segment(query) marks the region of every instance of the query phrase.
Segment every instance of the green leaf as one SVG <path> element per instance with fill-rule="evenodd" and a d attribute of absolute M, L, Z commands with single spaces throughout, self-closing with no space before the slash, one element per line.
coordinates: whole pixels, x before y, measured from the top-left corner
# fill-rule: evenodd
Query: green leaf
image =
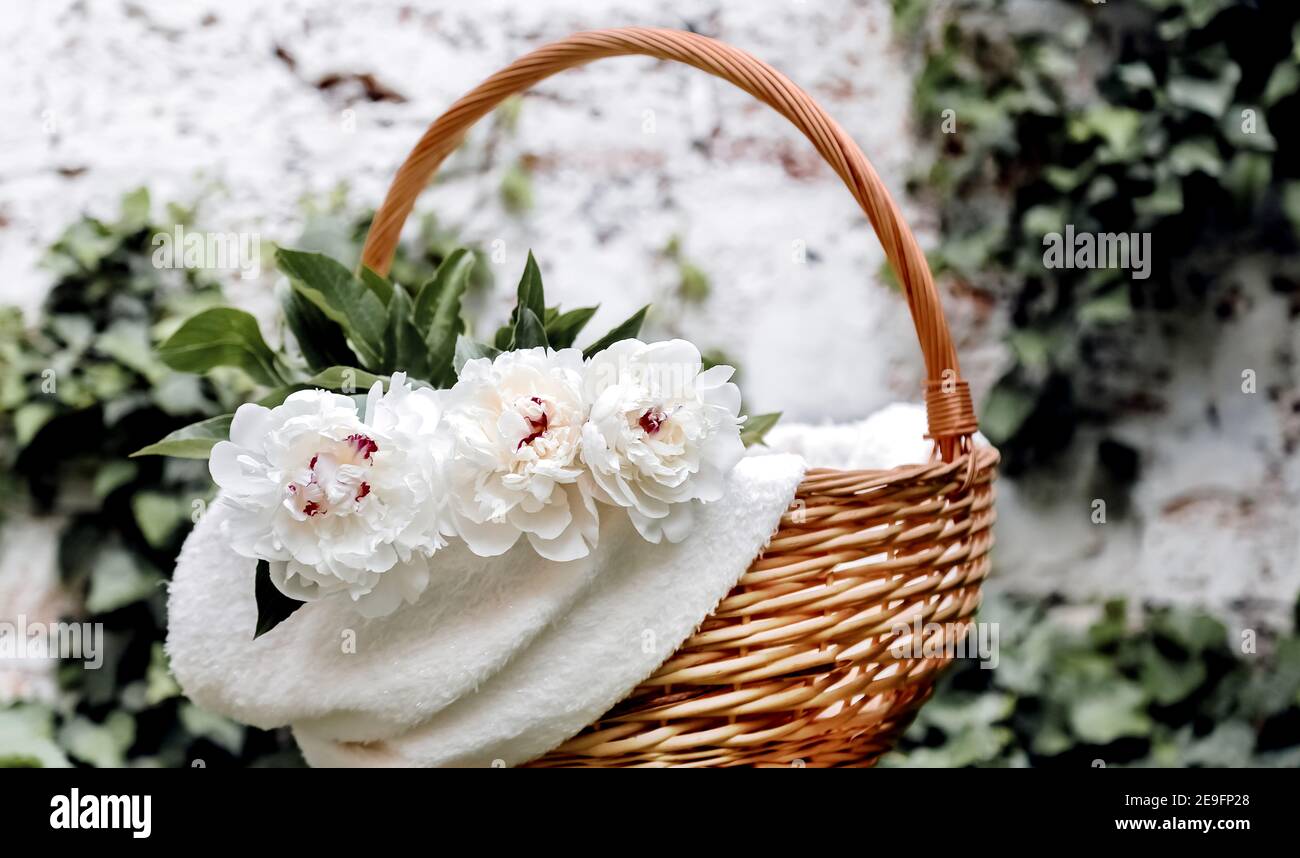
<path fill-rule="evenodd" d="M 766 434 L 779 420 L 782 414 L 781 412 L 749 416 L 743 426 L 740 437 L 742 442 L 746 447 L 762 443 Z"/>
<path fill-rule="evenodd" d="M 243 745 L 245 730 L 243 726 L 231 720 L 186 701 L 179 707 L 178 716 L 181 724 L 193 736 L 207 739 L 233 755 L 238 755 Z"/>
<path fill-rule="evenodd" d="M 584 358 L 590 358 L 617 342 L 627 339 L 637 338 L 643 323 L 651 306 L 646 305 L 583 351 Z"/>
<path fill-rule="evenodd" d="M 373 369 L 382 365 L 384 332 L 387 318 L 386 308 L 375 293 L 338 262 L 321 254 L 301 252 L 279 248 L 276 253 L 277 266 L 289 278 L 294 288 L 329 318 L 341 326 L 362 364 Z"/>
<path fill-rule="evenodd" d="M 142 491 L 132 496 L 131 501 L 132 510 L 136 523 L 149 545 L 156 549 L 162 549 L 168 544 L 172 535 L 181 524 L 188 519 L 190 510 L 187 502 L 173 495 L 152 491 Z"/>
<path fill-rule="evenodd" d="M 18 448 L 26 447 L 36 436 L 39 432 L 55 415 L 55 408 L 50 402 L 29 402 L 19 408 L 13 418 L 15 434 L 15 438 Z"/>
<path fill-rule="evenodd" d="M 1234 62 L 1228 61 L 1223 66 L 1218 78 L 1214 80 L 1184 76 L 1172 76 L 1166 85 L 1166 93 L 1171 103 L 1190 110 L 1202 113 L 1216 119 L 1221 118 L 1231 102 L 1241 75 L 1239 66 Z"/>
<path fill-rule="evenodd" d="M 1254 766 L 1251 757 L 1256 745 L 1256 731 L 1240 719 L 1217 724 L 1208 735 L 1188 743 L 1180 762 L 1181 766 L 1228 768 L 1246 768 Z"/>
<path fill-rule="evenodd" d="M 174 431 L 159 441 L 134 452 L 131 457 L 151 455 L 160 455 L 191 459 L 207 459 L 211 449 L 218 441 L 227 440 L 233 415 L 228 414 L 206 419 Z"/>
<path fill-rule="evenodd" d="M 95 339 L 94 345 L 96 350 L 139 374 L 156 385 L 168 371 L 161 364 L 152 346 L 147 326 L 142 322 L 131 320 L 117 320 Z"/>
<path fill-rule="evenodd" d="M 0 710 L 0 767 L 30 766 L 49 768 L 65 768 L 71 765 L 64 752 L 53 740 L 54 734 L 53 713 L 44 706 L 17 704 Z"/>
<path fill-rule="evenodd" d="M 118 710 L 109 714 L 103 723 L 97 723 L 79 714 L 59 730 L 59 742 L 71 756 L 99 768 L 116 768 L 124 765 L 126 752 L 135 741 L 136 733 L 135 719 L 125 711 Z"/>
<path fill-rule="evenodd" d="M 1294 62 L 1284 61 L 1276 66 L 1269 78 L 1262 96 L 1262 101 L 1264 105 L 1269 107 L 1300 90 L 1300 68 Z"/>
<path fill-rule="evenodd" d="M 259 558 L 256 565 L 255 592 L 258 614 L 254 639 L 268 632 L 289 617 L 305 603 L 291 598 L 282 593 L 271 580 L 268 561 Z"/>
<path fill-rule="evenodd" d="M 96 499 L 102 501 L 118 488 L 129 483 L 135 478 L 139 467 L 133 462 L 121 460 L 110 460 L 103 463 L 96 473 L 92 490 Z"/>
<path fill-rule="evenodd" d="M 1075 734 L 1086 742 L 1103 746 L 1123 737 L 1149 735 L 1151 728 L 1151 721 L 1145 711 L 1145 696 L 1140 688 L 1127 681 L 1118 680 L 1079 695 L 1070 702 L 1070 725 Z"/>
<path fill-rule="evenodd" d="M 457 338 L 453 364 L 458 377 L 467 362 L 474 359 L 485 358 L 492 360 L 499 355 L 500 351 L 491 346 L 475 342 L 462 335 Z"/>
<path fill-rule="evenodd" d="M 431 279 L 422 286 L 415 300 L 414 313 L 415 326 L 422 335 L 427 354 L 427 372 L 425 376 L 435 387 L 448 387 L 456 381 L 453 360 L 457 338 L 464 330 L 464 322 L 461 316 L 461 303 L 468 286 L 475 262 L 474 254 L 459 247 L 446 257 Z"/>
<path fill-rule="evenodd" d="M 281 305 L 285 320 L 296 341 L 310 369 L 316 370 L 335 365 L 353 365 L 359 362 L 357 357 L 348 345 L 346 336 L 341 326 L 329 318 L 299 292 L 290 286 L 281 294 Z"/>
<path fill-rule="evenodd" d="M 514 327 L 511 348 L 516 349 L 530 348 L 540 345 L 546 345 L 545 331 L 542 322 L 546 317 L 544 290 L 540 270 L 530 249 L 528 254 L 524 270 L 518 285 L 516 306 L 511 318 Z M 527 324 L 531 326 L 531 322 L 525 323 L 523 318 L 525 310 L 529 311 L 542 329 L 541 342 L 537 342 L 536 332 L 530 331 L 529 345 L 520 344 L 521 325 Z"/>
<path fill-rule="evenodd" d="M 157 591 L 161 579 L 153 569 L 145 568 L 143 559 L 120 547 L 113 545 L 98 551 L 90 574 L 90 586 L 86 601 L 86 609 L 93 614 L 108 613 L 145 598 Z"/>
<path fill-rule="evenodd" d="M 710 281 L 706 273 L 693 263 L 684 260 L 679 263 L 680 277 L 678 292 L 684 301 L 691 303 L 701 303 L 707 299 L 711 291 Z"/>
<path fill-rule="evenodd" d="M 598 307 L 586 307 L 572 310 L 547 319 L 545 326 L 546 336 L 550 347 L 558 350 L 571 347 L 579 334 L 598 310 Z"/>
<path fill-rule="evenodd" d="M 166 700 L 181 696 L 181 688 L 171 673 L 163 642 L 156 641 L 152 644 L 150 661 L 146 671 L 145 680 L 146 684 L 145 701 L 147 705 L 154 706 Z"/>
<path fill-rule="evenodd" d="M 454 305 L 459 309 L 459 302 L 466 289 L 476 261 L 473 253 L 463 248 L 457 248 L 447 255 L 430 279 L 424 283 L 418 291 L 414 303 L 413 316 L 415 324 L 428 342 L 430 329 L 446 314 L 448 307 Z"/>
<path fill-rule="evenodd" d="M 493 347 L 499 352 L 510 350 L 512 346 L 514 335 L 514 318 L 518 314 L 512 311 L 511 320 L 509 324 L 501 326 L 495 333 L 493 341 Z"/>
<path fill-rule="evenodd" d="M 425 378 L 430 376 L 429 353 L 412 318 L 412 303 L 405 290 L 399 288 L 392 293 L 388 306 L 388 321 L 385 333 L 384 354 L 386 371 L 404 371 L 414 377 Z"/>
<path fill-rule="evenodd" d="M 1282 208 L 1296 233 L 1300 236 L 1300 180 L 1284 182 L 1282 189 Z"/>
<path fill-rule="evenodd" d="M 321 388 L 347 394 L 368 392 L 375 382 L 382 382 L 386 391 L 389 383 L 387 379 L 358 368 L 335 366 L 318 373 L 306 382 L 307 388 Z"/>
<path fill-rule="evenodd" d="M 180 371 L 202 373 L 219 366 L 238 367 L 257 383 L 273 386 L 285 382 L 277 366 L 277 358 L 263 340 L 255 318 L 249 313 L 232 308 L 219 307 L 203 311 L 185 321 L 178 330 L 159 347 L 158 354 L 162 361 L 172 368 Z"/>
<path fill-rule="evenodd" d="M 506 210 L 513 214 L 521 214 L 531 209 L 533 205 L 533 196 L 531 174 L 521 161 L 515 161 L 507 170 L 503 176 L 500 188 L 501 198 Z"/>
<path fill-rule="evenodd" d="M 985 403 L 980 419 L 981 428 L 987 437 L 995 444 L 1003 443 L 1012 438 L 1035 408 L 1035 400 L 1031 395 L 1018 388 L 1000 382 L 991 391 Z"/>
<path fill-rule="evenodd" d="M 1068 132 L 1070 137 L 1077 142 L 1082 142 L 1094 135 L 1100 137 L 1113 155 L 1122 156 L 1132 153 L 1142 123 L 1142 114 L 1133 109 L 1106 104 L 1101 104 L 1087 109 L 1082 115 L 1070 122 Z"/>
<path fill-rule="evenodd" d="M 132 234 L 149 226 L 151 205 L 149 192 L 146 187 L 140 187 L 124 195 L 121 201 L 119 220 L 117 226 L 120 231 L 125 234 Z"/>
<path fill-rule="evenodd" d="M 1198 658 L 1177 659 L 1165 658 L 1153 644 L 1148 643 L 1141 650 L 1139 669 L 1140 682 L 1155 703 L 1165 707 L 1184 700 L 1201 686 L 1207 678 L 1207 670 L 1204 662 Z"/>
<path fill-rule="evenodd" d="M 1102 325 L 1123 323 L 1131 319 L 1133 312 L 1128 289 L 1124 287 L 1117 287 L 1090 299 L 1080 306 L 1076 312 L 1076 317 L 1080 323 L 1087 325 Z"/>
<path fill-rule="evenodd" d="M 1217 178 L 1222 170 L 1222 160 L 1219 155 L 1217 143 L 1208 137 L 1195 137 L 1180 142 L 1171 149 L 1168 155 L 1169 163 L 1175 175 L 1185 176 L 1198 171 Z"/>
<path fill-rule="evenodd" d="M 525 307 L 520 309 L 519 315 L 516 322 L 513 347 L 520 350 L 538 347 L 546 347 L 548 343 L 544 326 L 540 319 L 531 309 Z"/>
<path fill-rule="evenodd" d="M 392 281 L 363 264 L 360 271 L 360 279 L 385 305 L 389 303 L 394 292 L 394 286 Z"/>

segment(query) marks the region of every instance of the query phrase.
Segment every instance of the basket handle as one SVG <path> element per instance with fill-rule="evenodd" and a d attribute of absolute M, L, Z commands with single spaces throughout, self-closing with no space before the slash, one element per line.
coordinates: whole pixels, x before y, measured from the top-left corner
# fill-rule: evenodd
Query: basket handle
<path fill-rule="evenodd" d="M 945 462 L 967 449 L 977 425 L 967 383 L 960 378 L 958 359 L 925 256 L 883 183 L 858 146 L 809 95 L 776 70 L 746 52 L 698 34 L 668 29 L 634 27 L 581 32 L 534 50 L 493 75 L 457 101 L 430 125 L 397 173 L 368 233 L 362 256 L 363 263 L 379 273 L 387 274 L 404 223 L 417 197 L 446 157 L 458 146 L 469 128 L 508 96 L 527 89 L 554 73 L 604 57 L 642 55 L 681 62 L 729 81 L 779 112 L 806 136 L 845 183 L 872 224 L 906 297 L 922 350 L 927 372 L 926 398 L 929 432 Z"/>

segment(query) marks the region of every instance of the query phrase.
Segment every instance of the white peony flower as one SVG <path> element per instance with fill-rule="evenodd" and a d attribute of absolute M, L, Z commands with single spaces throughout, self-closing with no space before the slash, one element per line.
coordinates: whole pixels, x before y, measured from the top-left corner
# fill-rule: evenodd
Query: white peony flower
<path fill-rule="evenodd" d="M 726 476 L 745 453 L 739 434 L 740 392 L 729 380 L 735 370 L 721 365 L 701 373 L 702 361 L 698 348 L 682 339 L 650 344 L 624 339 L 593 357 L 588 364 L 585 395 L 590 405 L 589 419 L 583 428 L 583 459 L 588 467 L 596 500 L 626 508 L 635 526 L 646 540 L 657 543 L 664 538 L 679 543 L 693 526 L 693 501 L 711 502 L 721 498 Z"/>
<path fill-rule="evenodd" d="M 428 556 L 444 545 L 451 526 L 445 517 L 441 476 L 442 446 L 435 434 L 441 416 L 438 396 L 430 389 L 412 390 L 402 373 L 394 374 L 387 394 L 377 382 L 368 395 L 363 419 L 352 398 L 319 390 L 296 392 L 274 409 L 246 403 L 237 410 L 230 427 L 230 440 L 214 445 L 208 466 L 215 481 L 223 489 L 222 502 L 233 510 L 223 527 L 233 549 L 243 556 L 269 560 L 273 583 L 289 597 L 307 601 L 345 592 L 364 616 L 386 616 L 404 601 L 413 603 L 426 588 L 429 576 Z"/>
<path fill-rule="evenodd" d="M 480 358 L 466 362 L 455 385 L 445 392 L 444 430 L 450 435 L 451 450 L 447 470 L 450 508 L 456 530 L 473 552 L 481 556 L 496 556 L 510 549 L 523 534 L 542 558 L 563 561 L 586 556 L 597 538 L 598 519 L 594 502 L 578 485 L 583 471 L 578 451 L 586 412 L 583 400 L 583 361 L 579 350 L 534 349 L 505 352 L 494 359 Z"/>

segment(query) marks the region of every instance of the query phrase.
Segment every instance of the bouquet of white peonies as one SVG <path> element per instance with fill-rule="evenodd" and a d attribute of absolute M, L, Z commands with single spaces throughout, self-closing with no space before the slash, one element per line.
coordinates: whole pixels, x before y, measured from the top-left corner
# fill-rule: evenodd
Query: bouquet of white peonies
<path fill-rule="evenodd" d="M 488 344 L 468 338 L 460 304 L 476 257 L 463 249 L 450 254 L 428 282 L 413 290 L 363 267 L 359 277 L 328 257 L 281 249 L 276 260 L 288 279 L 280 294 L 287 335 L 279 353 L 265 345 L 254 317 L 232 308 L 210 308 L 189 319 L 160 347 L 160 357 L 173 368 L 198 372 L 234 365 L 269 391 L 232 414 L 187 427 L 136 453 L 207 457 L 226 508 L 223 536 L 237 554 L 256 560 L 257 636 L 268 631 L 308 600 L 347 597 L 361 615 L 378 618 L 418 599 L 437 570 L 437 551 L 457 539 L 478 556 L 499 556 L 524 539 L 540 557 L 559 562 L 585 557 L 598 542 L 600 515 L 626 514 L 645 540 L 679 542 L 691 531 L 694 505 L 720 499 L 728 472 L 778 416 L 741 417 L 741 397 L 729 366 L 706 366 L 697 347 L 681 339 L 649 344 L 638 339 L 647 307 L 583 350 L 572 345 L 597 308 L 566 311 L 546 306 L 539 267 L 529 253 L 511 317 Z"/>

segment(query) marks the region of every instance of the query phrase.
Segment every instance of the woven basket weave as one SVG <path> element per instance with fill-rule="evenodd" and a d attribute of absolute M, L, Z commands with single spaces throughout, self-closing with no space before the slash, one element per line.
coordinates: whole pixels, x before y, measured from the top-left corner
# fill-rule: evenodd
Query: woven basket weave
<path fill-rule="evenodd" d="M 573 739 L 530 765 L 539 766 L 596 766 L 871 765 L 892 744 L 930 693 L 952 643 L 965 634 L 989 568 L 996 450 L 972 444 L 977 421 L 926 260 L 895 204 L 862 152 L 813 99 L 773 68 L 740 50 L 695 34 L 664 29 L 628 28 L 579 33 L 536 50 L 492 76 L 454 104 L 430 126 L 400 169 L 372 225 L 363 253 L 363 263 L 386 274 L 403 226 L 417 196 L 471 125 L 505 99 L 562 70 L 608 56 L 643 55 L 687 64 L 729 81 L 775 109 L 804 134 L 845 183 L 874 227 L 906 296 L 925 360 L 928 427 L 936 449 L 933 462 L 883 471 L 809 470 L 770 544 L 696 633 L 629 697 Z"/>

